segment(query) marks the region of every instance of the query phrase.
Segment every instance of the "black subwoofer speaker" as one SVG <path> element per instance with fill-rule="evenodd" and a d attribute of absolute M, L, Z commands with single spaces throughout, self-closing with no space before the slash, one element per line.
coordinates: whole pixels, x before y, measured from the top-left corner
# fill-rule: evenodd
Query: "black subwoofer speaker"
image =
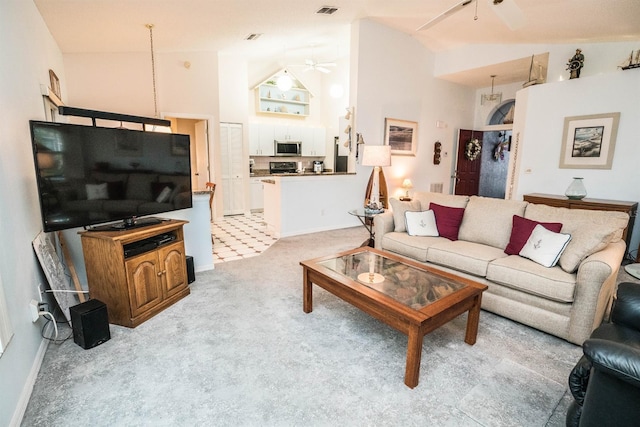
<path fill-rule="evenodd" d="M 192 256 L 187 255 L 186 258 L 187 274 L 188 282 L 189 284 L 195 281 L 195 277 L 194 260 Z"/>
<path fill-rule="evenodd" d="M 90 349 L 109 340 L 110 336 L 107 308 L 103 302 L 93 299 L 69 308 L 72 324 L 74 342 L 85 349 Z"/>

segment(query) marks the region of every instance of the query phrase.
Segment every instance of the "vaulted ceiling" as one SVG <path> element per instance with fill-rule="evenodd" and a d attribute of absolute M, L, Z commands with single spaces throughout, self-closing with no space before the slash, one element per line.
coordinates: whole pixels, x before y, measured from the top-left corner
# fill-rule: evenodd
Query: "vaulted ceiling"
<path fill-rule="evenodd" d="M 330 61 L 346 55 L 351 23 L 357 20 L 367 18 L 408 34 L 432 51 L 437 52 L 473 44 L 521 44 L 588 43 L 638 40 L 640 49 L 640 0 L 503 0 L 494 5 L 495 0 L 335 0 L 327 4 L 317 0 L 34 0 L 53 36 L 64 53 L 99 52 L 139 52 L 149 50 L 149 31 L 144 24 L 153 24 L 154 49 L 159 52 L 220 51 L 246 55 L 250 57 L 279 56 L 285 61 L 312 58 L 319 61 Z M 416 29 L 453 7 L 452 12 L 422 31 Z M 315 13 L 326 5 L 338 8 L 332 15 Z M 474 87 L 474 73 L 470 71 L 464 83 Z M 487 76 L 496 71 L 482 70 L 475 74 L 488 81 Z M 251 34 L 261 34 L 255 41 L 244 40 Z M 519 64 L 527 69 L 528 61 Z M 497 79 L 496 83 L 506 83 Z"/>

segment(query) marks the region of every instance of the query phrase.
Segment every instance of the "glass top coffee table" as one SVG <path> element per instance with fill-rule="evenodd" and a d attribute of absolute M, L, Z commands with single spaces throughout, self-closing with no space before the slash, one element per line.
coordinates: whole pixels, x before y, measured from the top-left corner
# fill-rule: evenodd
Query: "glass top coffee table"
<path fill-rule="evenodd" d="M 418 384 L 423 340 L 424 335 L 443 325 L 468 310 L 465 343 L 472 345 L 476 343 L 482 293 L 487 289 L 486 285 L 386 252 L 367 247 L 361 247 L 349 251 L 301 262 L 303 269 L 303 309 L 306 314 L 313 311 L 312 284 L 317 285 L 356 307 L 408 336 L 405 376 L 405 384 L 412 389 Z"/>

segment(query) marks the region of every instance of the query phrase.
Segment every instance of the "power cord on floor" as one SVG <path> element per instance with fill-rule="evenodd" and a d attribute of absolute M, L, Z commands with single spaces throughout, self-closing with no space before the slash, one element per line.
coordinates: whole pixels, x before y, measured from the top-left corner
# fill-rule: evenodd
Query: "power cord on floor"
<path fill-rule="evenodd" d="M 59 334 L 58 323 L 67 325 L 67 326 L 71 327 L 68 321 L 59 322 L 55 319 L 54 315 L 50 312 L 42 309 L 39 313 L 46 321 L 43 326 L 41 330 L 41 335 L 43 339 L 47 340 L 59 345 L 71 338 L 73 335 L 72 327 L 69 335 L 59 340 L 58 338 Z M 45 336 L 45 329 L 49 323 L 53 323 L 55 334 L 53 338 Z"/>

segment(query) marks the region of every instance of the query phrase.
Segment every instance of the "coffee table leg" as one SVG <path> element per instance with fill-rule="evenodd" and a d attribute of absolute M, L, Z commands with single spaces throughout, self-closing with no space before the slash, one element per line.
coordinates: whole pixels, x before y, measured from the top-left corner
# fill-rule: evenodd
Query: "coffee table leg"
<path fill-rule="evenodd" d="M 410 326 L 408 336 L 408 341 L 406 365 L 405 379 L 405 383 L 408 387 L 413 388 L 418 385 L 422 351 L 423 341 L 423 335 L 418 326 Z"/>
<path fill-rule="evenodd" d="M 303 270 L 303 310 L 305 313 L 309 313 L 313 311 L 312 296 L 312 283 L 308 277 L 308 271 L 306 267 Z"/>
<path fill-rule="evenodd" d="M 482 294 L 480 294 L 474 298 L 474 303 L 472 307 L 468 313 L 468 318 L 465 337 L 465 342 L 470 345 L 474 345 L 476 341 L 478 329 Z"/>

